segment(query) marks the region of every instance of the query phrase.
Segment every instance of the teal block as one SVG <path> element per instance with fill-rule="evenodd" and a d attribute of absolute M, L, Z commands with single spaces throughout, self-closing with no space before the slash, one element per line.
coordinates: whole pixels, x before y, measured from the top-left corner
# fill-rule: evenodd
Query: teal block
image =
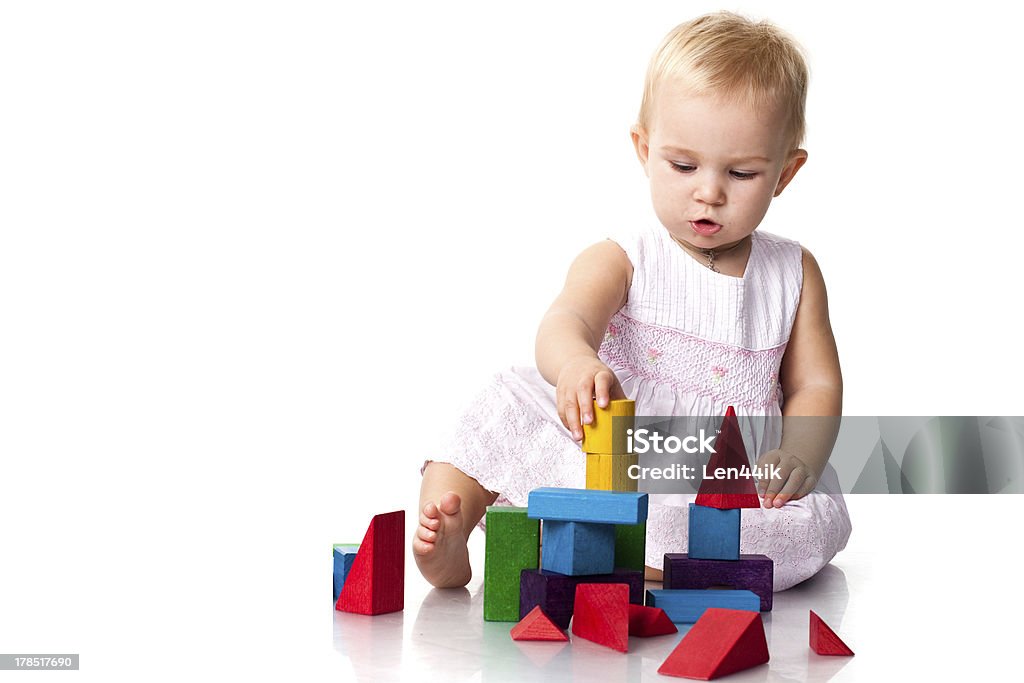
<path fill-rule="evenodd" d="M 609 524 L 601 524 L 578 522 L 566 522 L 551 520 L 544 520 L 542 529 L 543 537 L 543 545 L 541 553 L 541 569 L 571 576 L 613 573 L 615 558 L 616 526 Z"/>
<path fill-rule="evenodd" d="M 648 507 L 648 497 L 646 493 L 560 488 L 539 488 L 529 492 L 528 505 L 528 516 L 533 519 L 606 524 L 640 524 L 647 521 Z"/>
<path fill-rule="evenodd" d="M 737 508 L 731 509 L 721 509 L 689 503 L 689 528 L 688 557 L 695 559 L 722 560 L 740 560 L 740 542 L 741 510 Z"/>
<path fill-rule="evenodd" d="M 334 567 L 333 578 L 333 601 L 336 603 L 348 574 L 354 562 L 359 546 L 358 544 L 335 544 L 333 547 Z"/>
<path fill-rule="evenodd" d="M 646 592 L 646 605 L 663 609 L 673 623 L 695 623 L 707 608 L 722 608 L 760 612 L 761 599 L 749 590 L 723 590 L 709 589 L 705 590 L 687 589 L 653 589 Z"/>

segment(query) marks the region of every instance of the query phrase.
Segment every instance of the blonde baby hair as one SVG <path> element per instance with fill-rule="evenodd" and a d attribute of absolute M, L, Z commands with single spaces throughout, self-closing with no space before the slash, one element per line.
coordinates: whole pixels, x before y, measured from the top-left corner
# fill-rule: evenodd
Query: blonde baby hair
<path fill-rule="evenodd" d="M 636 127 L 649 132 L 654 101 L 663 82 L 672 79 L 698 95 L 712 95 L 743 101 L 757 108 L 783 105 L 789 110 L 789 134 L 793 149 L 799 147 L 805 135 L 805 104 L 808 80 L 808 71 L 801 47 L 791 36 L 767 21 L 756 22 L 736 14 L 724 11 L 705 15 L 679 25 L 667 35 L 652 57 L 646 76 L 643 97 Z"/>

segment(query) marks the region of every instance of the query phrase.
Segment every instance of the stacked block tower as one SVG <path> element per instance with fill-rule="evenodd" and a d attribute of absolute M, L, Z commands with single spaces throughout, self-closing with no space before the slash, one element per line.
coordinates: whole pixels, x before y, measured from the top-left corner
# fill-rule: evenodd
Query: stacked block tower
<path fill-rule="evenodd" d="M 597 490 L 635 492 L 638 488 L 636 479 L 628 477 L 629 467 L 638 464 L 638 455 L 629 451 L 627 435 L 634 429 L 635 402 L 627 399 L 609 401 L 608 407 L 600 408 L 595 403 L 592 423 L 584 426 L 584 438 L 582 447 L 586 455 L 586 488 Z M 616 566 L 644 572 L 645 562 L 646 522 L 634 525 L 618 525 L 615 529 Z"/>
<path fill-rule="evenodd" d="M 586 584 L 626 584 L 629 603 L 643 604 L 645 534 L 648 496 L 637 492 L 636 481 L 628 478 L 628 467 L 638 461 L 635 454 L 628 453 L 626 431 L 633 426 L 634 402 L 617 399 L 604 408 L 596 408 L 593 424 L 585 425 L 586 489 L 541 488 L 531 491 L 527 508 L 492 506 L 487 509 L 484 594 L 484 619 L 491 621 L 519 621 L 539 607 L 558 628 L 567 629 L 574 612 L 577 585 Z"/>
<path fill-rule="evenodd" d="M 689 504 L 689 540 L 687 553 L 668 553 L 664 555 L 663 590 L 648 591 L 648 603 L 662 607 L 674 621 L 692 623 L 709 607 L 769 611 L 772 607 L 773 561 L 765 555 L 740 555 L 741 512 L 743 508 L 758 508 L 761 504 L 751 477 L 736 477 L 723 479 L 705 478 L 701 485 L 694 503 Z M 723 420 L 715 445 L 715 452 L 707 466 L 708 474 L 714 474 L 716 470 L 736 471 L 749 465 L 738 422 L 734 409 L 730 405 Z"/>

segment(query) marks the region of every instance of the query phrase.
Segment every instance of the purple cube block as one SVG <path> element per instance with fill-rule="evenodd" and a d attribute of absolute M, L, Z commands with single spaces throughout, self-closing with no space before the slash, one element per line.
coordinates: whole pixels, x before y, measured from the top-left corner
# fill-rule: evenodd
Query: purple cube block
<path fill-rule="evenodd" d="M 520 618 L 524 617 L 538 604 L 552 621 L 563 630 L 568 628 L 573 613 L 576 588 L 578 584 L 595 583 L 623 583 L 629 585 L 629 602 L 642 606 L 644 597 L 644 572 L 619 568 L 608 574 L 571 576 L 539 569 L 523 569 L 521 573 L 520 588 Z"/>
<path fill-rule="evenodd" d="M 668 553 L 664 555 L 663 589 L 705 589 L 717 587 L 725 587 L 740 590 L 748 590 L 759 596 L 761 604 L 761 611 L 768 611 L 772 610 L 774 564 L 772 560 L 764 555 L 748 554 L 740 555 L 739 560 L 724 560 L 692 559 L 685 553 Z"/>

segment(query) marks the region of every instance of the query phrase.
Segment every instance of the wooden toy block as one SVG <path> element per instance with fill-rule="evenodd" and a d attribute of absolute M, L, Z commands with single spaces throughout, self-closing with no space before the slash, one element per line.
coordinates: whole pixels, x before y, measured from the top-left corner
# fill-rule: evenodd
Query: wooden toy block
<path fill-rule="evenodd" d="M 809 643 L 811 649 L 819 655 L 836 656 L 851 656 L 855 654 L 822 619 L 812 610 L 810 614 Z"/>
<path fill-rule="evenodd" d="M 739 560 L 709 560 L 690 558 L 687 553 L 668 553 L 664 555 L 663 578 L 663 588 L 668 589 L 704 589 L 716 587 L 726 587 L 743 590 L 749 590 L 760 596 L 762 612 L 772 610 L 773 586 L 773 561 L 766 556 L 757 554 L 741 554 Z"/>
<path fill-rule="evenodd" d="M 765 633 L 760 614 L 753 612 L 712 608 L 707 611 L 682 639 L 658 670 L 658 674 L 703 680 L 709 680 L 767 663 L 769 655 Z"/>
<path fill-rule="evenodd" d="M 529 492 L 528 505 L 528 516 L 533 519 L 600 523 L 601 524 L 639 524 L 646 521 L 648 510 L 648 497 L 647 493 L 603 491 L 563 488 L 539 488 Z"/>
<path fill-rule="evenodd" d="M 574 576 L 611 573 L 615 569 L 616 543 L 616 526 L 609 524 L 598 524 L 582 522 L 565 522 L 553 520 L 545 520 L 543 526 L 544 541 L 541 556 L 541 569 Z"/>
<path fill-rule="evenodd" d="M 519 575 L 522 569 L 536 569 L 539 565 L 539 521 L 527 518 L 527 508 L 506 506 L 490 506 L 486 510 L 484 593 L 484 619 L 488 621 L 519 621 L 520 615 Z"/>
<path fill-rule="evenodd" d="M 510 630 L 511 639 L 519 641 L 568 641 L 568 636 L 552 622 L 538 605 Z"/>
<path fill-rule="evenodd" d="M 695 559 L 726 560 L 740 560 L 740 509 L 721 509 L 697 505 L 692 502 L 689 506 L 689 529 L 688 556 Z"/>
<path fill-rule="evenodd" d="M 573 613 L 576 586 L 582 583 L 623 583 L 629 587 L 629 602 L 636 604 L 643 604 L 644 594 L 644 576 L 643 572 L 618 568 L 610 574 L 583 576 L 570 576 L 542 570 L 522 570 L 520 588 L 520 616 L 526 616 L 534 607 L 539 606 L 559 628 L 568 629 Z"/>
<path fill-rule="evenodd" d="M 333 547 L 334 569 L 333 574 L 333 597 L 332 602 L 336 603 L 348 574 L 353 564 L 359 547 L 358 544 L 335 544 Z"/>
<path fill-rule="evenodd" d="M 594 418 L 591 424 L 583 424 L 584 437 L 582 444 L 582 450 L 588 453 L 607 454 L 624 454 L 629 452 L 627 445 L 627 430 L 634 428 L 635 402 L 628 399 L 617 399 L 609 402 L 608 407 L 600 408 L 594 403 Z"/>
<path fill-rule="evenodd" d="M 629 604 L 629 636 L 649 637 L 674 633 L 679 631 L 661 608 Z"/>
<path fill-rule="evenodd" d="M 374 516 L 368 528 L 336 602 L 336 610 L 369 615 L 383 614 L 402 610 L 404 606 L 405 531 L 405 511 L 401 510 Z"/>
<path fill-rule="evenodd" d="M 629 477 L 629 468 L 638 464 L 638 454 L 601 454 L 587 453 L 586 458 L 586 488 L 594 490 L 606 490 L 636 492 L 638 488 L 638 480 Z"/>
<path fill-rule="evenodd" d="M 759 508 L 761 503 L 756 491 L 754 477 L 726 478 L 725 479 L 706 478 L 701 482 L 695 502 L 698 505 L 723 509 L 740 508 Z M 720 431 L 715 441 L 715 452 L 711 457 L 706 467 L 708 474 L 714 473 L 717 469 L 739 471 L 743 468 L 751 469 L 734 408 L 729 406 L 724 417 Z"/>
<path fill-rule="evenodd" d="M 650 607 L 658 607 L 664 610 L 673 623 L 695 623 L 708 608 L 722 608 L 760 612 L 760 598 L 750 590 L 689 590 L 653 589 L 647 591 L 646 605 Z"/>
<path fill-rule="evenodd" d="M 628 652 L 629 618 L 629 587 L 623 584 L 577 584 L 572 622 L 572 634 L 621 652 Z"/>
<path fill-rule="evenodd" d="M 615 525 L 615 555 L 614 566 L 643 572 L 645 568 L 646 523 L 636 525 Z"/>

